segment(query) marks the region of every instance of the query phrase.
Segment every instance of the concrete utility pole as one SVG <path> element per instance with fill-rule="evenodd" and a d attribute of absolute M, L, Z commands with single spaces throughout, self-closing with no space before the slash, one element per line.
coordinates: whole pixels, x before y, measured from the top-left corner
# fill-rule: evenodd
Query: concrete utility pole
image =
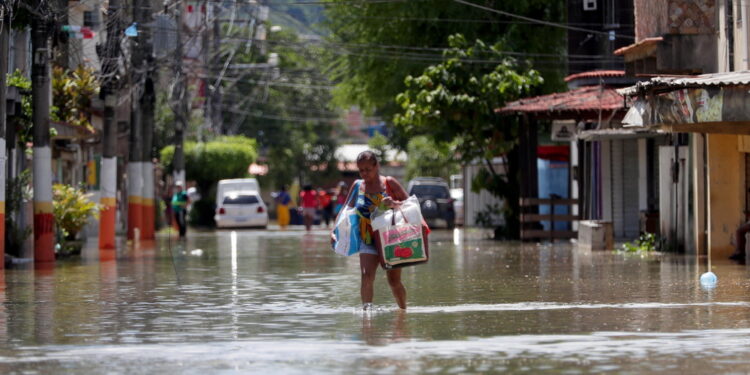
<path fill-rule="evenodd" d="M 154 60 L 149 58 L 149 68 L 145 84 L 143 96 L 141 98 L 141 105 L 143 128 L 143 181 L 144 187 L 143 192 L 142 217 L 143 227 L 142 238 L 146 240 L 153 240 L 155 237 L 155 211 L 156 207 L 154 189 L 153 137 L 154 125 L 155 93 L 151 67 Z M 152 53 L 149 47 L 149 56 Z"/>
<path fill-rule="evenodd" d="M 141 141 L 142 137 L 142 119 L 141 104 L 142 88 L 146 67 L 143 54 L 143 26 L 145 22 L 140 18 L 144 17 L 140 8 L 145 5 L 146 1 L 134 0 L 133 5 L 133 14 L 134 20 L 138 25 L 138 36 L 131 41 L 131 64 L 133 73 L 131 77 L 131 84 L 134 88 L 131 97 L 131 124 L 129 134 L 129 147 L 127 173 L 128 191 L 127 238 L 131 240 L 140 239 L 143 230 L 142 215 L 143 181 L 143 174 L 142 160 L 143 154 Z"/>
<path fill-rule="evenodd" d="M 178 0 L 175 10 L 176 28 L 176 46 L 175 50 L 174 83 L 171 100 L 176 122 L 175 125 L 175 137 L 174 142 L 175 148 L 173 160 L 173 175 L 175 183 L 179 182 L 185 185 L 185 163 L 183 146 L 184 142 L 184 132 L 187 127 L 189 115 L 188 110 L 188 103 L 189 99 L 187 91 L 187 84 L 185 75 L 183 71 L 183 57 L 182 34 L 183 23 L 182 18 L 182 10 L 183 2 Z"/>
<path fill-rule="evenodd" d="M 208 62 L 210 65 L 210 77 L 208 81 L 212 83 L 209 86 L 209 100 L 210 118 L 212 130 L 220 134 L 224 134 L 225 130 L 222 125 L 222 102 L 221 81 L 219 77 L 221 73 L 221 56 L 220 52 L 221 40 L 221 21 L 220 14 L 222 5 L 217 2 L 213 4 L 213 14 L 214 18 L 213 29 L 213 41 L 211 51 L 211 58 Z"/>
<path fill-rule="evenodd" d="M 117 14 L 121 9 L 121 0 L 109 0 L 109 5 L 107 13 L 107 37 L 100 57 L 102 64 L 102 82 L 100 94 L 105 106 L 104 111 L 102 145 L 101 175 L 100 179 L 101 191 L 100 203 L 103 207 L 100 216 L 99 247 L 103 249 L 116 249 L 115 234 L 116 210 L 116 195 L 117 187 L 116 183 L 117 161 L 116 153 L 117 145 L 117 131 L 115 115 L 115 106 L 117 102 L 117 70 L 119 54 L 119 41 L 121 33 L 121 25 Z"/>
<path fill-rule="evenodd" d="M 6 142 L 4 137 L 6 129 L 7 107 L 7 100 L 6 74 L 8 70 L 8 57 L 10 26 L 10 21 L 7 5 L 0 5 L 0 259 L 4 259 L 5 249 L 5 197 L 6 175 Z M 1 263 L 0 269 L 4 268 L 4 262 Z"/>
<path fill-rule="evenodd" d="M 154 182 L 153 143 L 155 98 L 154 81 L 154 61 L 151 29 L 147 27 L 141 27 L 137 38 L 144 63 L 144 72 L 145 76 L 143 92 L 140 98 L 141 119 L 142 125 L 142 173 L 143 183 L 141 213 L 142 224 L 143 228 L 141 234 L 142 239 L 151 240 L 155 239 L 155 209 Z M 136 21 L 141 25 L 152 22 L 151 0 L 138 0 L 134 3 L 140 3 L 139 8 L 140 12 L 136 12 Z"/>
<path fill-rule="evenodd" d="M 52 178 L 49 119 L 50 115 L 50 57 L 48 20 L 46 16 L 35 14 L 32 18 L 32 74 L 33 145 L 33 154 L 34 222 L 33 228 L 34 234 L 34 258 L 37 263 L 51 262 L 55 261 L 54 246 L 54 221 L 52 201 Z M 34 7 L 44 14 L 50 11 L 43 0 L 35 0 Z"/>

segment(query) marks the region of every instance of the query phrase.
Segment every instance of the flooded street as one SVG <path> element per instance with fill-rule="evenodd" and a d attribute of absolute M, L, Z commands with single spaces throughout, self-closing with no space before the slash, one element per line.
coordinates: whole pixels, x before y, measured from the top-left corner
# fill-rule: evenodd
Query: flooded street
<path fill-rule="evenodd" d="M 71 373 L 81 374 L 126 373 L 196 374 L 217 373 L 349 374 L 354 373 L 493 373 L 507 371 L 522 373 L 666 373 L 749 372 L 750 362 L 750 284 L 746 267 L 722 262 L 713 265 L 720 282 L 714 290 L 703 290 L 697 280 L 707 267 L 694 257 L 580 251 L 569 245 L 543 246 L 486 241 L 478 233 L 436 231 L 431 239 L 432 258 L 428 264 L 405 269 L 403 275 L 410 305 L 406 313 L 397 309 L 381 269 L 376 282 L 375 310 L 365 314 L 360 309 L 358 257 L 343 258 L 330 250 L 326 230 L 309 234 L 299 231 L 246 231 L 192 232 L 184 243 L 161 236 L 154 247 L 124 248 L 115 255 L 87 249 L 82 257 L 60 261 L 53 270 L 12 269 L 4 271 L 5 287 L 0 306 L 0 374 Z"/>

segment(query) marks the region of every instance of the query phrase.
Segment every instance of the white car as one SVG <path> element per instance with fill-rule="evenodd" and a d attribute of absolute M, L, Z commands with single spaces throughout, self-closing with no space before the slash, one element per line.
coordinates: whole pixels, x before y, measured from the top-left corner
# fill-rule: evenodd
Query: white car
<path fill-rule="evenodd" d="M 263 228 L 267 227 L 269 219 L 268 210 L 258 191 L 231 191 L 224 194 L 220 201 L 217 201 L 216 213 L 214 217 L 216 224 L 218 228 L 235 227 L 258 227 Z"/>

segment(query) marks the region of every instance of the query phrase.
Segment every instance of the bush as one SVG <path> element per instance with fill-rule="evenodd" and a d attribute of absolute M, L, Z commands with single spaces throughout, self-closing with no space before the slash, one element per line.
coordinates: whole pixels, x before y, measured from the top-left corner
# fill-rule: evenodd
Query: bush
<path fill-rule="evenodd" d="M 195 181 L 203 199 L 193 203 L 188 220 L 191 224 L 201 226 L 214 226 L 214 186 L 220 179 L 239 178 L 248 176 L 248 168 L 257 158 L 256 140 L 242 136 L 223 136 L 206 143 L 186 142 L 184 147 L 186 179 Z M 174 146 L 168 146 L 161 150 L 161 162 L 169 173 L 173 170 Z"/>
<path fill-rule="evenodd" d="M 647 252 L 654 251 L 659 249 L 659 240 L 655 234 L 651 233 L 644 233 L 636 240 L 631 243 L 624 243 L 621 248 L 621 251 L 630 252 Z"/>
<path fill-rule="evenodd" d="M 101 206 L 90 200 L 90 194 L 85 193 L 83 190 L 68 185 L 60 184 L 53 184 L 53 212 L 57 229 L 64 240 L 74 240 L 77 234 L 87 223 L 90 217 L 98 217 Z"/>

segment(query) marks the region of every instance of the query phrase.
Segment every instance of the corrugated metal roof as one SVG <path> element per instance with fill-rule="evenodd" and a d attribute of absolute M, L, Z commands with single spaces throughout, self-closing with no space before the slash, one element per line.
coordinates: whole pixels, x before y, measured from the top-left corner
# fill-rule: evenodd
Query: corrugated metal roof
<path fill-rule="evenodd" d="M 610 111 L 615 110 L 624 110 L 624 98 L 612 88 L 597 85 L 583 87 L 569 91 L 527 98 L 508 103 L 505 107 L 494 110 L 497 113 L 519 113 L 517 112 L 544 114 L 557 114 L 567 112 L 573 113 L 604 110 Z"/>
<path fill-rule="evenodd" d="M 618 93 L 627 96 L 631 96 L 641 92 L 653 89 L 676 89 L 686 87 L 711 86 L 724 86 L 743 85 L 750 84 L 750 71 L 740 71 L 738 72 L 714 73 L 701 75 L 690 77 L 677 77 L 663 76 L 655 77 L 647 81 L 639 82 L 633 86 L 617 90 Z"/>

